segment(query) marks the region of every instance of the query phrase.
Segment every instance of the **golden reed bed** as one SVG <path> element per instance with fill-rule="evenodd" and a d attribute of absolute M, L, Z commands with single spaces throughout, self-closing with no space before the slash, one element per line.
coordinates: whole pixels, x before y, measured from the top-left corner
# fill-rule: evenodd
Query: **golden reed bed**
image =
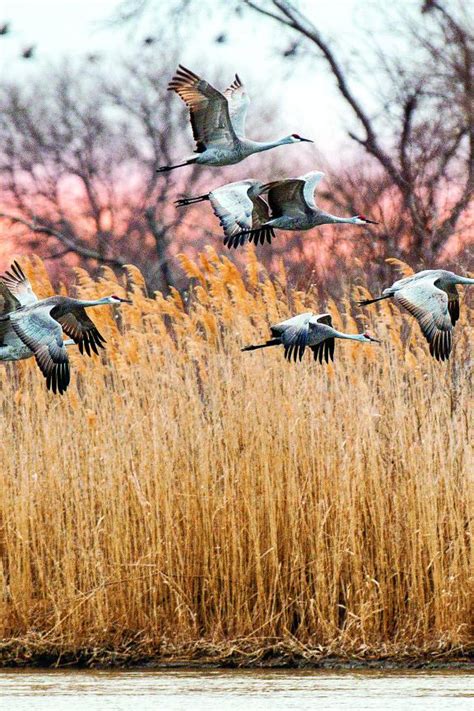
<path fill-rule="evenodd" d="M 91 315 L 109 342 L 103 356 L 90 359 L 71 352 L 73 382 L 63 398 L 50 394 L 33 360 L 1 368 L 0 511 L 0 656 L 3 662 L 46 660 L 72 661 L 207 658 L 257 662 L 269 655 L 316 660 L 327 655 L 382 656 L 467 654 L 472 638 L 469 587 L 472 564 L 472 378 L 472 327 L 474 315 L 465 293 L 450 363 L 433 362 L 415 321 L 386 301 L 365 311 L 357 324 L 349 297 L 368 293 L 359 286 L 340 303 L 317 304 L 313 295 L 288 291 L 283 274 L 272 282 L 249 251 L 245 279 L 229 261 L 208 250 L 197 263 L 181 258 L 192 285 L 186 305 L 176 292 L 169 299 L 145 297 L 140 273 L 131 267 L 120 282 L 133 292 L 133 307 L 95 309 Z M 367 322 L 383 343 L 382 347 L 337 341 L 335 365 L 319 366 L 307 353 L 301 364 L 285 363 L 281 348 L 241 354 L 240 347 L 267 337 L 267 325 L 305 308 L 332 311 L 337 326 L 356 331 Z M 76 277 L 80 296 L 95 297 L 120 290 L 109 270 L 97 283 L 81 270 Z M 43 264 L 22 262 L 41 297 L 52 293 Z"/>

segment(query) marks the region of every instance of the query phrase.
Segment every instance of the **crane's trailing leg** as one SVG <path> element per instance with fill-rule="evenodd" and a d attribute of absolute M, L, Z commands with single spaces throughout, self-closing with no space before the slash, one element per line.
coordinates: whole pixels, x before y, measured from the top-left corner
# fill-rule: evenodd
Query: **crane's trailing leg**
<path fill-rule="evenodd" d="M 357 301 L 358 305 L 363 306 L 371 304 L 376 302 L 382 300 L 389 298 L 393 295 L 391 294 L 386 294 L 388 295 L 383 295 L 375 298 L 373 299 Z"/>
<path fill-rule="evenodd" d="M 258 349 L 265 348 L 278 345 L 281 345 L 281 339 L 279 338 L 275 338 L 277 339 L 272 339 L 262 344 L 254 345 L 250 345 L 245 347 L 240 350 L 242 351 L 250 351 Z"/>
<path fill-rule="evenodd" d="M 199 196 L 186 198 L 182 198 L 175 201 L 175 206 L 180 207 L 185 206 L 197 203 L 203 201 L 209 200 L 209 194 Z"/>
<path fill-rule="evenodd" d="M 163 166 L 157 169 L 156 171 L 157 173 L 168 172 L 177 168 L 193 164 L 196 161 L 193 159 L 183 162 L 183 163 L 171 166 Z"/>

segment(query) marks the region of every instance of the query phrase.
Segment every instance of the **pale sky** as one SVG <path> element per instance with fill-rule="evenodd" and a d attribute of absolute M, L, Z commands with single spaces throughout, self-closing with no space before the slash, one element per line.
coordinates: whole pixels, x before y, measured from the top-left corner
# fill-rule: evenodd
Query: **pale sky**
<path fill-rule="evenodd" d="M 223 13 L 206 14 L 200 18 L 182 16 L 180 24 L 186 37 L 180 62 L 205 75 L 206 67 L 213 63 L 230 82 L 235 72 L 239 73 L 246 84 L 253 102 L 249 112 L 257 116 L 269 88 L 279 112 L 278 120 L 285 133 L 295 132 L 314 139 L 329 158 L 332 147 L 344 141 L 344 126 L 347 122 L 347 114 L 323 62 L 315 62 L 311 56 L 305 61 L 282 61 L 280 52 L 291 44 L 291 40 L 282 39 L 283 29 L 272 21 L 246 10 L 241 18 L 228 14 L 229 2 L 222 0 Z M 0 38 L 0 70 L 4 78 L 18 77 L 26 80 L 29 74 L 41 71 L 45 66 L 65 58 L 75 58 L 100 52 L 102 63 L 109 63 L 131 52 L 134 47 L 141 47 L 144 36 L 153 33 L 153 18 L 147 17 L 144 21 L 126 29 L 107 25 L 107 21 L 119 5 L 118 0 L 0 0 L 0 22 L 11 21 L 11 33 Z M 361 27 L 361 9 L 365 23 L 372 12 L 368 0 L 334 0 L 321 2 L 302 0 L 301 4 L 326 35 L 335 37 L 342 47 L 358 50 L 357 33 Z M 21 51 L 31 45 L 36 45 L 34 59 L 28 60 L 21 59 Z M 216 43 L 215 39 L 223 30 L 227 35 L 225 43 Z M 167 0 L 161 0 L 160 8 L 166 8 Z M 307 43 L 308 51 L 313 52 L 311 44 Z"/>

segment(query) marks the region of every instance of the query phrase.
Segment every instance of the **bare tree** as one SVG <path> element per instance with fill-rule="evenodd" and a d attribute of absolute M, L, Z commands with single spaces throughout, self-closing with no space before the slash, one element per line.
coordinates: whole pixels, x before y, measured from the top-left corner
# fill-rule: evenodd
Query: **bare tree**
<path fill-rule="evenodd" d="M 184 121 L 184 112 L 173 102 L 156 70 L 156 63 L 142 60 L 122 66 L 114 83 L 97 69 L 83 66 L 75 70 L 66 67 L 24 87 L 8 82 L 0 83 L 0 177 L 2 211 L 0 217 L 23 228 L 21 241 L 51 260 L 71 254 L 90 266 L 104 263 L 116 267 L 133 261 L 141 268 L 151 287 L 167 288 L 174 280 L 169 263 L 168 243 L 171 234 L 179 227 L 184 215 L 172 209 L 173 182 L 157 175 L 156 168 L 171 158 L 169 151 L 176 148 Z M 193 171 L 179 177 L 184 187 L 193 181 Z"/>
<path fill-rule="evenodd" d="M 349 110 L 356 129 L 348 132 L 350 137 L 371 159 L 378 172 L 370 178 L 369 183 L 381 206 L 387 206 L 390 219 L 382 239 L 392 254 L 409 255 L 413 261 L 420 262 L 439 259 L 453 235 L 463 228 L 467 230 L 467 210 L 474 193 L 474 153 L 473 38 L 462 3 L 432 0 L 421 7 L 417 18 L 405 18 L 404 33 L 410 50 L 404 58 L 390 56 L 389 51 L 377 52 L 377 71 L 380 106 L 370 111 L 352 86 L 352 81 L 335 45 L 327 39 L 317 26 L 289 0 L 240 0 L 244 4 L 313 44 L 324 59 L 335 80 L 339 93 Z M 349 207 L 351 202 L 351 191 L 358 187 L 343 170 L 335 181 L 334 203 Z M 453 187 L 451 201 L 447 201 L 448 186 Z"/>

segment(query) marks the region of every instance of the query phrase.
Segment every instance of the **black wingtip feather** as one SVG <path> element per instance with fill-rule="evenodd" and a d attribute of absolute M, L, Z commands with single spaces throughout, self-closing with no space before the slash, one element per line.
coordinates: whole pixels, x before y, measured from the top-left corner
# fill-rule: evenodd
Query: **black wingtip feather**
<path fill-rule="evenodd" d="M 447 361 L 450 355 L 452 347 L 452 333 L 449 331 L 442 331 L 434 334 L 429 344 L 429 349 L 430 353 L 438 362 Z"/>
<path fill-rule="evenodd" d="M 334 360 L 334 356 L 335 338 L 329 338 L 313 347 L 312 345 L 311 349 L 313 352 L 313 357 L 315 361 L 321 364 L 325 361 L 327 363 Z"/>
<path fill-rule="evenodd" d="M 453 327 L 459 319 L 460 315 L 460 308 L 458 299 L 453 299 L 448 302 L 448 307 L 451 319 L 452 325 L 453 323 Z"/>
<path fill-rule="evenodd" d="M 225 236 L 223 244 L 229 248 L 236 248 L 244 245 L 246 241 L 253 242 L 256 246 L 259 244 L 263 245 L 267 241 L 270 245 L 275 235 L 273 228 L 268 226 L 264 226 L 253 230 L 245 230 L 234 235 L 230 236 Z"/>

